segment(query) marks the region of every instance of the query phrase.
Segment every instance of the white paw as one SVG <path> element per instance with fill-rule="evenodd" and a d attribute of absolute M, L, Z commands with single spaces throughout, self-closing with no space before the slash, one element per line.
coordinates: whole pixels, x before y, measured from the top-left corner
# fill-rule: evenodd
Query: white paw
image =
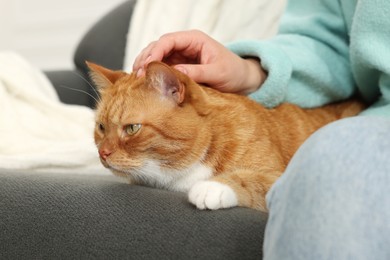
<path fill-rule="evenodd" d="M 214 181 L 200 181 L 195 184 L 189 191 L 189 201 L 193 204 L 199 209 L 209 209 L 214 210 L 222 208 L 228 208 L 233 207 L 238 205 L 238 203 L 236 195 L 232 188 L 227 185 Z"/>

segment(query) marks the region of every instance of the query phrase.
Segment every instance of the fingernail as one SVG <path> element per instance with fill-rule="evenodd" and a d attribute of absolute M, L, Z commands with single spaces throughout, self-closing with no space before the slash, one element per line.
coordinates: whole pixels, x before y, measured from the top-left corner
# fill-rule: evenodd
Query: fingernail
<path fill-rule="evenodd" d="M 186 74 L 187 76 L 188 73 L 186 69 L 184 67 L 180 66 L 175 66 L 175 70 L 176 69 L 184 74 Z"/>
<path fill-rule="evenodd" d="M 151 59 L 151 55 L 150 55 L 146 58 L 145 63 L 146 64 L 148 64 Z"/>
<path fill-rule="evenodd" d="M 138 70 L 136 76 L 137 78 L 141 76 L 143 73 L 143 69 L 141 68 L 139 69 Z"/>

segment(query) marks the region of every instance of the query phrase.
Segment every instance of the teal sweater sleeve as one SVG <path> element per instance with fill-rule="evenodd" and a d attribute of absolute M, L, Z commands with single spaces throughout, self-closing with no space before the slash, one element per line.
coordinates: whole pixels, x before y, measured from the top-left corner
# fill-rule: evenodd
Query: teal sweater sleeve
<path fill-rule="evenodd" d="M 352 69 L 358 86 L 361 93 L 369 103 L 374 103 L 361 115 L 390 116 L 390 16 L 390 0 L 358 0 L 356 7 L 354 17 L 350 32 L 350 52 Z"/>
<path fill-rule="evenodd" d="M 390 115 L 390 20 L 387 16 L 390 12 L 390 0 L 347 0 L 343 1 L 325 0 L 294 0 L 288 2 L 287 10 L 282 19 L 279 34 L 270 40 L 258 41 L 238 41 L 227 45 L 232 51 L 241 56 L 254 56 L 259 58 L 263 67 L 268 73 L 268 77 L 260 89 L 249 96 L 267 107 L 274 107 L 283 102 L 293 103 L 303 107 L 314 107 L 350 97 L 357 90 L 370 103 L 375 104 L 362 114 L 383 115 Z"/>
<path fill-rule="evenodd" d="M 289 2 L 286 12 L 282 20 L 279 34 L 271 40 L 263 41 L 239 41 L 227 45 L 231 50 L 241 56 L 256 56 L 260 58 L 262 66 L 268 73 L 267 79 L 258 91 L 251 94 L 252 98 L 268 107 L 274 107 L 283 102 L 289 102 L 304 107 L 313 107 L 349 97 L 354 92 L 354 81 L 350 68 L 346 25 L 338 5 L 338 1 L 295 0 Z"/>

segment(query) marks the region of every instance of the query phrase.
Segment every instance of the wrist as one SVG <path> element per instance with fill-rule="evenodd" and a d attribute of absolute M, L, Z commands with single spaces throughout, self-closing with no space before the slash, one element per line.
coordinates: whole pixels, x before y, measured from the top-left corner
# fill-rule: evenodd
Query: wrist
<path fill-rule="evenodd" d="M 246 76 L 243 85 L 243 89 L 242 94 L 247 95 L 248 95 L 258 90 L 260 87 L 264 82 L 267 76 L 266 72 L 262 67 L 258 58 L 244 58 L 245 68 L 246 72 Z"/>

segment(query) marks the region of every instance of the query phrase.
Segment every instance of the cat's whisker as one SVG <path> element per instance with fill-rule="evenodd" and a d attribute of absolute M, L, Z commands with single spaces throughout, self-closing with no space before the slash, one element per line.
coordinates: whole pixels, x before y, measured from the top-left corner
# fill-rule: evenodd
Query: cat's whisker
<path fill-rule="evenodd" d="M 94 99 L 94 101 L 98 103 L 99 101 L 99 100 L 89 93 L 83 90 L 69 87 L 64 85 L 59 85 L 59 87 L 65 88 L 71 90 L 83 93 L 89 96 L 93 99 Z"/>
<path fill-rule="evenodd" d="M 86 79 L 81 75 L 78 73 L 74 71 L 72 72 L 76 75 L 89 85 L 96 95 L 99 96 L 99 94 L 93 85 Z"/>

